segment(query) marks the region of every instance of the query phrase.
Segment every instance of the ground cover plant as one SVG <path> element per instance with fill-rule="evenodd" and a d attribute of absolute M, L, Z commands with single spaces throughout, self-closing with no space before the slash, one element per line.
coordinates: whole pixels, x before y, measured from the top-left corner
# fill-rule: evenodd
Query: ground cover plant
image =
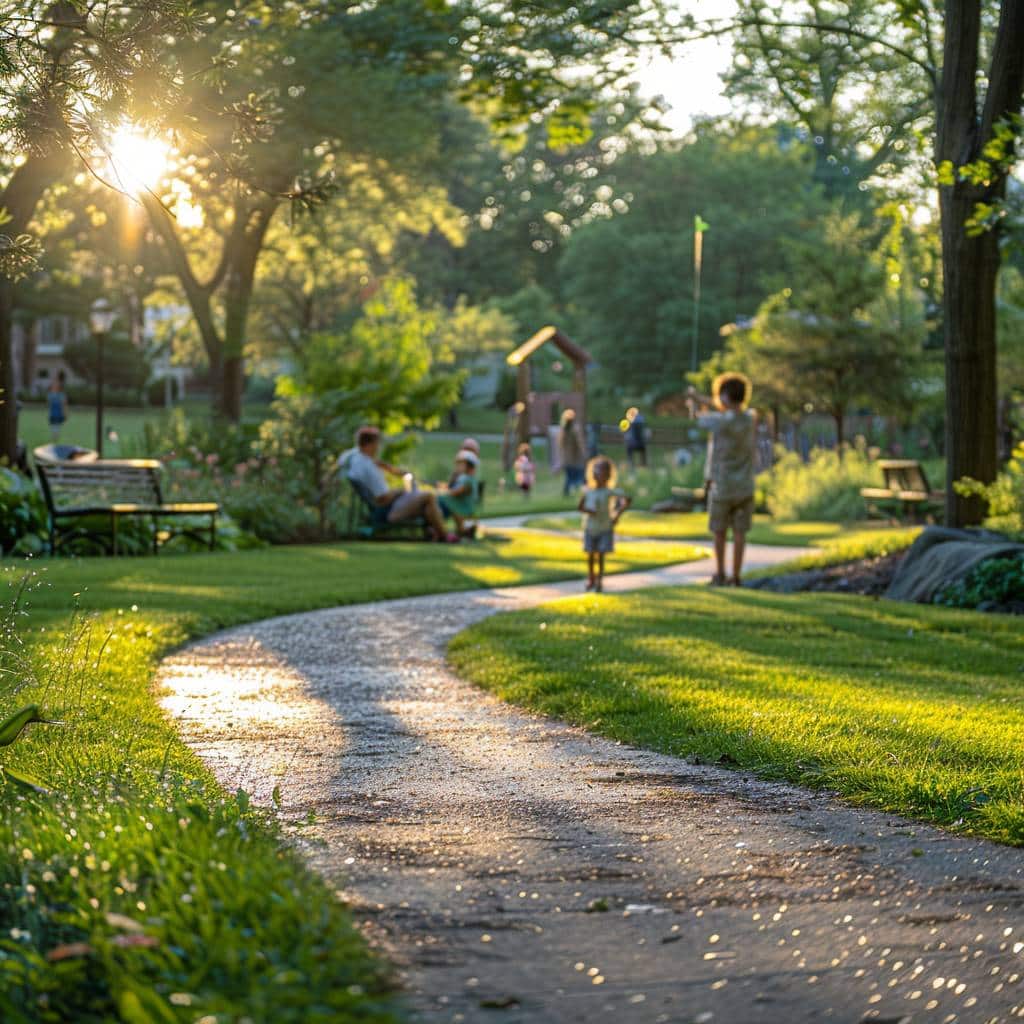
<path fill-rule="evenodd" d="M 1020 801 L 1024 748 L 1020 683 L 1024 636 L 1011 618 L 980 619 L 975 613 L 825 594 L 787 596 L 744 590 L 673 588 L 617 597 L 567 599 L 527 612 L 495 616 L 457 636 L 449 653 L 458 672 L 509 701 L 585 726 L 611 738 L 676 755 L 752 770 L 766 777 L 836 790 L 849 799 L 1005 842 L 1024 845 L 1024 810 Z"/>
<path fill-rule="evenodd" d="M 328 545 L 156 559 L 74 559 L 33 563 L 37 575 L 3 625 L 0 721 L 17 708 L 33 705 L 61 725 L 33 724 L 0 752 L 0 766 L 36 778 L 46 795 L 9 781 L 0 792 L 0 1019 L 11 1022 L 188 1021 L 389 1021 L 395 1019 L 395 999 L 386 969 L 368 953 L 343 906 L 279 842 L 279 828 L 301 827 L 302 822 L 273 822 L 251 807 L 245 794 L 224 794 L 160 711 L 149 684 L 159 656 L 192 637 L 244 620 L 330 605 L 499 584 L 535 582 L 580 573 L 580 556 L 573 540 L 514 533 L 458 548 L 413 543 Z M 614 559 L 615 569 L 648 566 L 699 554 L 678 546 L 634 546 Z M 8 609 L 24 576 L 24 563 L 7 564 Z M 94 618 L 69 613 L 75 598 Z"/>

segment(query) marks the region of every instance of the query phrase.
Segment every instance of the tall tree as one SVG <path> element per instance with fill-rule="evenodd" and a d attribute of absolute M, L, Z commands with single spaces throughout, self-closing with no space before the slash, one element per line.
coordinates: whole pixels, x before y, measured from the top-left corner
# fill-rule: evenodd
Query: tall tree
<path fill-rule="evenodd" d="M 652 33 L 662 42 L 686 41 L 700 35 L 742 32 L 761 27 L 773 33 L 818 33 L 821 37 L 864 41 L 872 51 L 898 56 L 914 74 L 928 103 L 928 125 L 933 141 L 933 157 L 938 173 L 944 284 L 943 294 L 946 376 L 947 521 L 958 526 L 979 522 L 985 513 L 979 497 L 958 494 L 953 484 L 965 475 L 988 484 L 997 470 L 996 289 L 1000 258 L 1001 219 L 991 214 L 1001 208 L 1016 150 L 1024 88 L 1024 4 L 1017 0 L 893 0 L 877 4 L 869 21 L 856 21 L 846 3 L 807 2 L 797 5 L 777 1 L 751 0 L 741 5 L 738 17 L 700 23 L 693 17 L 678 27 Z"/>
<path fill-rule="evenodd" d="M 791 143 L 803 143 L 814 156 L 814 178 L 829 198 L 866 199 L 869 191 L 865 186 L 873 175 L 904 166 L 916 147 L 915 132 L 927 126 L 929 99 L 917 68 L 889 49 L 879 47 L 869 35 L 883 31 L 885 14 L 873 0 L 852 0 L 844 5 L 844 19 L 866 30 L 864 36 L 823 31 L 811 26 L 779 26 L 756 15 L 766 7 L 760 0 L 740 0 L 741 20 L 734 41 L 734 61 L 724 77 L 728 96 L 792 126 Z M 809 21 L 825 22 L 833 6 L 820 0 L 810 0 L 804 5 Z"/>
<path fill-rule="evenodd" d="M 187 0 L 154 0 L 144 3 L 98 1 L 90 3 L 13 1 L 0 3 L 0 139 L 5 157 L 0 161 L 0 383 L 0 457 L 14 459 L 17 443 L 17 414 L 13 396 L 16 388 L 11 345 L 15 281 L 35 268 L 38 251 L 28 230 L 43 193 L 77 162 L 96 171 L 109 134 L 125 116 L 146 124 L 160 121 L 177 96 L 175 77 L 162 62 L 167 36 L 190 37 L 195 27 Z"/>
<path fill-rule="evenodd" d="M 580 228 L 570 240 L 560 267 L 567 309 L 575 335 L 598 358 L 605 383 L 634 393 L 674 391 L 690 363 L 690 344 L 681 327 L 692 322 L 693 217 L 698 213 L 711 225 L 704 238 L 703 293 L 699 335 L 702 359 L 719 344 L 718 327 L 742 316 L 752 316 L 767 295 L 784 284 L 774 278 L 788 267 L 784 241 L 803 235 L 826 211 L 818 190 L 809 185 L 811 170 L 806 151 L 781 149 L 774 129 L 703 125 L 687 143 L 666 145 L 657 153 L 629 153 L 617 161 L 613 183 L 627 210 Z"/>
<path fill-rule="evenodd" d="M 396 46 L 388 63 L 367 60 L 381 25 L 377 9 L 342 3 L 317 7 L 289 2 L 272 7 L 257 1 L 243 4 L 212 2 L 203 5 L 215 21 L 198 46 L 192 44 L 177 55 L 193 85 L 188 112 L 194 120 L 178 142 L 179 161 L 161 193 L 142 192 L 142 200 L 193 313 L 210 365 L 216 411 L 235 421 L 241 412 L 248 321 L 259 261 L 272 224 L 283 208 L 310 209 L 338 197 L 350 199 L 367 189 L 383 200 L 410 187 L 406 178 L 422 179 L 432 156 L 433 108 L 446 82 L 405 75 L 401 64 L 406 51 Z M 433 37 L 412 31 L 408 47 L 429 45 Z M 174 217 L 184 198 L 193 218 Z"/>
<path fill-rule="evenodd" d="M 903 412 L 912 403 L 911 382 L 920 362 L 923 321 L 913 324 L 888 297 L 885 255 L 872 249 L 871 233 L 858 226 L 856 215 L 831 215 L 825 220 L 820 237 L 790 242 L 793 285 L 769 298 L 759 310 L 750 330 L 730 337 L 732 353 L 743 370 L 757 382 L 764 381 L 772 400 L 793 410 L 810 403 L 833 418 L 840 454 L 845 441 L 845 419 L 857 404 Z"/>

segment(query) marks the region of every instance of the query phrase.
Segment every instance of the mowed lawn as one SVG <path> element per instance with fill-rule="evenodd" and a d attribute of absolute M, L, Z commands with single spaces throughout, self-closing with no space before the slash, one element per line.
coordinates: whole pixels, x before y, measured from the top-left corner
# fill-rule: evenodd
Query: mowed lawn
<path fill-rule="evenodd" d="M 31 702 L 60 725 L 31 725 L 14 744 L 0 749 L 0 765 L 33 777 L 50 791 L 40 795 L 0 782 L 0 967 L 0 1020 L 6 1022 L 129 1021 L 394 1021 L 398 1008 L 388 967 L 368 950 L 336 895 L 278 841 L 278 824 L 251 808 L 247 796 L 222 791 L 159 708 L 151 683 L 158 658 L 176 645 L 220 627 L 277 614 L 352 602 L 562 578 L 580 573 L 582 557 L 572 539 L 512 533 L 474 544 L 366 543 L 128 559 L 59 559 L 5 564 L 7 586 L 0 634 L 0 719 Z M 614 569 L 642 568 L 700 554 L 682 547 L 650 544 L 616 555 Z"/>
<path fill-rule="evenodd" d="M 493 617 L 455 638 L 449 656 L 461 674 L 510 701 L 579 724 L 613 738 L 668 753 L 754 770 L 766 777 L 833 789 L 852 800 L 1015 844 L 1024 844 L 1024 635 L 1018 619 L 828 594 L 787 596 L 751 591 L 675 588 L 623 596 L 568 599 L 531 611 Z"/>
<path fill-rule="evenodd" d="M 885 522 L 865 522 L 848 524 L 820 521 L 781 522 L 768 515 L 756 515 L 748 540 L 752 543 L 781 546 L 804 546 L 827 547 L 874 535 L 894 537 L 900 534 L 916 535 L 916 528 L 894 528 Z M 700 511 L 685 513 L 656 513 L 632 510 L 625 512 L 616 531 L 622 537 L 658 540 L 705 540 L 709 538 L 707 513 Z M 573 532 L 581 529 L 581 517 L 577 515 L 538 515 L 527 520 L 524 525 L 531 528 L 562 532 Z"/>

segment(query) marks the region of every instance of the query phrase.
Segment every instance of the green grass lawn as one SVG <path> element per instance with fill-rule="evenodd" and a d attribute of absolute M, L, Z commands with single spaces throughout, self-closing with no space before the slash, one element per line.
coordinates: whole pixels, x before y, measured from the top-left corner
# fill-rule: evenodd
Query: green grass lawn
<path fill-rule="evenodd" d="M 121 408 L 107 408 L 104 415 L 105 432 L 111 429 L 117 430 L 119 442 L 105 442 L 105 456 L 114 457 L 120 454 L 122 449 L 141 441 L 144 424 L 148 422 L 157 422 L 163 415 L 163 409 Z M 61 431 L 60 442 L 91 448 L 95 448 L 95 407 L 71 405 L 68 411 L 68 418 Z M 25 442 L 30 453 L 37 446 L 50 443 L 51 438 L 45 405 L 25 404 L 19 415 L 19 438 Z"/>
<path fill-rule="evenodd" d="M 914 526 L 899 527 L 871 524 L 861 524 L 835 537 L 812 541 L 811 545 L 819 549 L 771 567 L 752 571 L 748 578 L 775 576 L 791 572 L 818 569 L 864 559 L 882 557 L 910 547 L 922 528 Z"/>
<path fill-rule="evenodd" d="M 11 746 L 0 749 L 0 764 L 34 776 L 52 790 L 45 796 L 0 783 L 0 836 L 0 1020 L 7 1022 L 129 1022 L 262 1021 L 282 1022 L 393 1021 L 399 1015 L 387 966 L 371 955 L 332 892 L 280 843 L 278 829 L 302 824 L 274 821 L 250 807 L 247 796 L 224 794 L 159 709 L 150 683 L 159 657 L 189 639 L 228 625 L 271 615 L 359 601 L 561 578 L 581 573 L 582 558 L 573 539 L 512 533 L 456 547 L 412 543 L 333 545 L 131 559 L 52 560 L 5 565 L 10 601 L 26 571 L 35 574 L 15 613 L 0 616 L 0 718 L 32 701 L 63 725 L 33 725 Z M 616 570 L 649 566 L 694 555 L 687 548 L 633 544 L 611 561 Z M 95 618 L 70 614 L 75 603 Z"/>
<path fill-rule="evenodd" d="M 849 799 L 1014 844 L 1024 844 L 1024 718 L 1021 673 L 1024 668 L 1024 633 L 1014 618 L 823 594 L 788 596 L 748 591 L 678 588 L 621 596 L 562 600 L 532 611 L 495 616 L 461 634 L 451 644 L 450 657 L 461 674 L 508 700 L 581 725 L 615 739 L 676 755 L 747 768 L 768 777 L 836 790 Z"/>
<path fill-rule="evenodd" d="M 889 539 L 906 534 L 916 535 L 916 530 L 890 527 L 884 523 L 869 522 L 849 524 L 813 521 L 801 522 L 779 522 L 766 515 L 757 515 L 748 539 L 752 543 L 786 546 L 811 546 L 832 549 L 855 544 L 866 538 Z M 705 540 L 709 538 L 707 513 L 699 511 L 687 513 L 657 513 L 629 510 L 622 518 L 617 531 L 620 536 L 648 539 Z M 580 516 L 539 516 L 530 518 L 524 525 L 532 528 L 561 531 L 578 531 L 581 527 Z"/>

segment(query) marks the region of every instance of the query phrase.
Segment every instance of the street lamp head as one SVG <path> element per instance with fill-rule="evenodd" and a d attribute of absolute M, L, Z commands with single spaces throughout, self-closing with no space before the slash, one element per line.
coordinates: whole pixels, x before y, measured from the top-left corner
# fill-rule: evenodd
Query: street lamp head
<path fill-rule="evenodd" d="M 105 298 L 99 298 L 92 304 L 90 312 L 90 326 L 93 334 L 106 334 L 110 332 L 117 313 Z"/>

